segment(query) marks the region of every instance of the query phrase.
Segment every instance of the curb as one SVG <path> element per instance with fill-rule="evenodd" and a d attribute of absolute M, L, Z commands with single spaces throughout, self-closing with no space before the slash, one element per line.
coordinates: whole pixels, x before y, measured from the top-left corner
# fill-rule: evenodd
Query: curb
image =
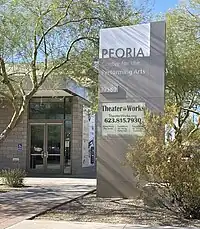
<path fill-rule="evenodd" d="M 62 206 L 63 205 L 68 204 L 66 203 L 70 203 L 80 198 L 84 197 L 93 193 L 95 193 L 96 189 L 94 189 L 92 190 L 87 192 L 79 196 L 72 199 L 66 201 L 62 203 L 58 204 L 43 211 L 39 213 L 37 213 L 37 214 L 26 219 L 27 220 L 31 220 L 35 219 L 35 218 L 40 216 L 48 212 L 49 211 L 50 211 Z"/>

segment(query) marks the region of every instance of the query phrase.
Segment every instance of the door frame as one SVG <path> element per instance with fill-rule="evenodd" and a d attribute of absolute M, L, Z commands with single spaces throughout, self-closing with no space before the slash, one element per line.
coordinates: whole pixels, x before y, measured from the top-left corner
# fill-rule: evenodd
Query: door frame
<path fill-rule="evenodd" d="M 28 123 L 28 143 L 27 148 L 28 146 L 28 152 L 27 163 L 28 169 L 27 167 L 28 172 L 32 173 L 33 175 L 34 173 L 36 174 L 40 173 L 45 174 L 63 174 L 64 172 L 64 122 L 59 120 L 29 120 Z M 54 170 L 47 169 L 47 159 L 43 158 L 43 162 L 44 168 L 45 169 L 36 171 L 38 170 L 31 169 L 30 163 L 31 151 L 31 126 L 33 126 L 34 125 L 40 125 L 44 126 L 44 151 L 47 150 L 48 131 L 48 125 L 60 125 L 61 127 L 60 147 L 60 170 L 52 171 Z"/>

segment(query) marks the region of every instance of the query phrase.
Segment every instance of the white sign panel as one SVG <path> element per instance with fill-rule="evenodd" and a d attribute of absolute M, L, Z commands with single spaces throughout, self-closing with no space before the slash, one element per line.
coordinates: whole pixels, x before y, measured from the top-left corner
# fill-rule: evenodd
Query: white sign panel
<path fill-rule="evenodd" d="M 82 145 L 82 167 L 90 167 L 95 165 L 95 115 L 91 114 L 90 108 L 83 106 L 83 126 Z"/>
<path fill-rule="evenodd" d="M 113 135 L 117 136 L 118 135 L 133 135 L 142 136 L 143 134 L 144 109 L 145 105 L 144 103 L 103 103 L 101 108 L 102 110 L 102 136 Z"/>
<path fill-rule="evenodd" d="M 102 29 L 100 32 L 100 45 L 99 58 L 118 58 L 139 57 L 143 57 L 150 56 L 150 23 L 146 24 L 144 24 L 129 26 L 118 27 L 114 28 Z"/>

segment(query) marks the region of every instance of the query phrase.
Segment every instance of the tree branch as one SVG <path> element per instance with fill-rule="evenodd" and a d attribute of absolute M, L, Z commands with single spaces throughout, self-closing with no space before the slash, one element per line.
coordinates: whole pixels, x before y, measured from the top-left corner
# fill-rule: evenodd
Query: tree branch
<path fill-rule="evenodd" d="M 45 61 L 45 72 L 47 70 L 48 62 L 48 57 L 47 48 L 46 41 L 46 37 L 44 37 L 44 47 Z"/>
<path fill-rule="evenodd" d="M 66 8 L 64 15 L 59 18 L 52 26 L 48 28 L 46 32 L 43 32 L 43 33 L 40 39 L 37 44 L 37 30 L 38 24 L 37 22 L 35 27 L 34 34 L 34 47 L 33 54 L 32 71 L 32 79 L 33 87 L 37 87 L 38 82 L 37 81 L 36 65 L 38 50 L 41 45 L 43 40 L 44 40 L 46 35 L 53 29 L 58 26 L 61 21 L 67 16 L 68 12 L 68 11 L 70 7 L 73 2 L 73 0 L 71 0 Z M 47 65 L 47 61 L 45 58 L 45 66 Z M 44 41 L 45 45 L 46 45 L 46 40 L 45 43 Z M 45 57 L 46 59 L 46 54 Z M 48 11 L 49 13 L 49 10 Z M 40 20 L 40 17 L 39 18 Z"/>
<path fill-rule="evenodd" d="M 178 114 L 178 129 L 176 130 L 175 137 L 178 141 L 180 144 L 182 141 L 182 136 L 181 129 L 183 125 L 189 116 L 190 112 L 187 108 L 186 113 L 183 119 L 181 121 L 181 114 L 182 108 L 181 106 Z M 194 95 L 189 104 L 189 109 L 191 109 L 192 108 L 195 96 Z"/>
<path fill-rule="evenodd" d="M 27 95 L 26 94 L 22 85 L 22 81 L 21 81 L 18 86 L 19 86 L 19 89 L 22 95 L 23 96 Z"/>
<path fill-rule="evenodd" d="M 198 115 L 200 115 L 200 112 L 193 110 L 193 109 L 181 107 L 181 109 L 185 110 L 189 112 L 194 113 Z"/>
<path fill-rule="evenodd" d="M 190 138 L 192 135 L 193 134 L 199 129 L 199 122 L 194 129 L 188 134 L 188 138 Z"/>
<path fill-rule="evenodd" d="M 66 21 L 65 23 L 61 24 L 60 24 L 56 27 L 61 27 L 68 24 L 73 23 L 78 23 L 82 22 L 86 20 L 98 20 L 103 22 L 104 21 L 105 23 L 105 20 L 100 19 L 102 18 L 96 17 L 87 17 L 83 18 L 75 20 Z"/>
<path fill-rule="evenodd" d="M 26 75 L 28 73 L 22 72 L 15 72 L 13 73 L 9 73 L 8 76 L 21 75 Z"/>
<path fill-rule="evenodd" d="M 185 111 L 187 111 L 185 116 L 181 122 L 181 128 L 182 126 L 185 122 L 186 120 L 189 116 L 190 111 L 188 110 L 189 108 L 190 110 L 193 106 L 193 104 L 195 96 L 194 95 L 189 104 L 189 106 L 187 110 Z"/>
<path fill-rule="evenodd" d="M 4 60 L 2 60 L 4 59 L 0 57 L 0 65 L 2 73 L 3 81 L 2 80 L 3 84 L 5 84 L 7 86 L 13 97 L 14 98 L 16 94 L 15 90 L 11 83 L 10 82 L 10 81 L 7 74 Z"/>
<path fill-rule="evenodd" d="M 37 32 L 38 22 L 37 22 L 35 27 L 34 34 L 34 49 L 33 54 L 32 71 L 33 76 L 32 80 L 33 86 L 36 85 L 37 85 L 37 76 L 36 69 L 37 71 L 36 66 L 37 56 L 39 47 L 41 44 L 42 43 L 38 44 L 37 43 Z M 49 5 L 46 11 L 42 13 L 41 11 L 38 19 L 38 21 L 40 20 L 42 16 L 44 16 L 50 12 L 51 12 L 50 7 L 52 5 Z M 46 50 L 46 41 L 45 36 L 43 31 L 43 36 L 42 36 L 44 40 L 45 52 L 45 66 L 47 65 L 46 54 L 47 53 Z M 42 28 L 43 30 L 43 25 Z"/>
<path fill-rule="evenodd" d="M 44 34 L 44 28 L 42 24 L 42 29 L 44 40 L 43 38 L 44 50 L 45 59 L 44 62 L 44 69 L 42 73 L 42 77 L 44 77 L 44 75 L 48 67 L 48 55 L 47 51 L 46 36 Z"/>
<path fill-rule="evenodd" d="M 45 36 L 53 29 L 59 25 L 59 24 L 67 15 L 72 3 L 73 3 L 73 0 L 71 0 L 66 8 L 64 15 L 60 17 L 57 21 L 44 32 L 38 43 L 36 47 L 36 49 L 37 51 L 40 46 Z"/>
<path fill-rule="evenodd" d="M 89 40 L 94 42 L 96 39 L 97 38 L 87 37 L 81 37 L 76 39 L 71 43 L 71 44 L 67 52 L 65 60 L 58 64 L 52 67 L 47 73 L 47 74 L 42 77 L 38 85 L 39 85 L 39 87 L 41 86 L 46 79 L 51 73 L 65 64 L 69 61 L 69 56 L 72 49 L 75 43 L 79 42 L 77 41 L 85 40 Z"/>
<path fill-rule="evenodd" d="M 199 16 L 198 16 L 194 14 L 189 10 L 186 8 L 186 10 L 190 15 L 191 16 L 198 20 L 199 22 Z"/>
<path fill-rule="evenodd" d="M 1 91 L 0 90 L 0 95 L 1 95 L 6 98 L 11 102 L 13 101 L 13 98 L 8 94 Z"/>
<path fill-rule="evenodd" d="M 32 71 L 32 75 L 31 80 L 33 84 L 33 87 L 37 85 L 37 80 L 36 65 L 38 51 L 37 44 L 37 30 L 38 24 L 37 22 L 34 30 L 34 35 L 33 39 L 34 41 L 33 56 L 33 60 L 31 64 Z"/>

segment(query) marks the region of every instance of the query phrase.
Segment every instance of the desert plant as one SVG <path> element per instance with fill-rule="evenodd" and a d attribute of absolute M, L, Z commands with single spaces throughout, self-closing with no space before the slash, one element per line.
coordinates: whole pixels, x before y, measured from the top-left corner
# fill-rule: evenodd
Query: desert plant
<path fill-rule="evenodd" d="M 24 179 L 26 175 L 25 171 L 21 169 L 17 169 L 19 168 L 15 169 L 10 169 L 2 170 L 0 173 L 1 177 L 2 175 L 2 180 L 4 184 L 9 186 L 12 187 L 22 187 L 24 184 Z"/>
<path fill-rule="evenodd" d="M 195 124 L 191 122 L 190 116 L 186 118 L 183 124 L 179 126 L 180 122 L 177 118 L 181 111 L 181 108 L 174 107 L 166 107 L 165 115 L 154 115 L 147 111 L 144 126 L 144 136 L 137 139 L 137 142 L 130 149 L 126 156 L 126 161 L 132 168 L 138 179 L 138 185 L 143 193 L 143 196 L 147 197 L 144 192 L 148 191 L 147 185 L 156 193 L 156 202 L 171 210 L 182 214 L 186 218 L 193 218 L 200 219 L 200 144 L 199 123 Z M 151 192 L 150 199 L 153 196 Z"/>

